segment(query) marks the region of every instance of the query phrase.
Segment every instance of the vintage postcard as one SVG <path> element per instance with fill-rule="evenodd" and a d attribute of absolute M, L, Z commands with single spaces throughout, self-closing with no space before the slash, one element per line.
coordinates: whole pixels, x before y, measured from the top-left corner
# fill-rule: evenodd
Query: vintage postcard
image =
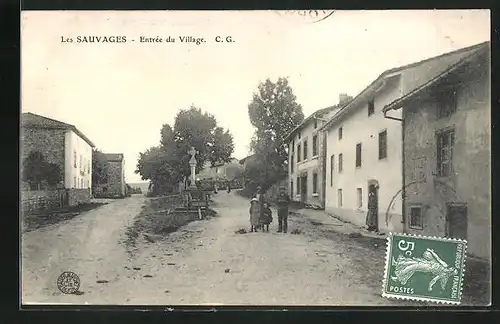
<path fill-rule="evenodd" d="M 21 15 L 21 79 L 20 166 L 21 304 L 119 305 L 416 306 L 434 305 L 485 306 L 491 303 L 491 151 L 490 12 L 486 10 L 418 10 L 348 11 L 327 9 L 298 11 L 22 11 Z"/>

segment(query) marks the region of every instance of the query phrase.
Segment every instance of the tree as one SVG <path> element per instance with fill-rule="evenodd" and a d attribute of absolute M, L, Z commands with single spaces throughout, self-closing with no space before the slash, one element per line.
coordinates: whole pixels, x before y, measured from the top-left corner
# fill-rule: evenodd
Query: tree
<path fill-rule="evenodd" d="M 179 112 L 175 119 L 173 128 L 165 123 L 160 130 L 160 146 L 153 147 L 140 154 L 135 172 L 141 175 L 142 179 L 151 181 L 156 195 L 166 193 L 173 189 L 177 183 L 190 174 L 189 157 L 188 152 L 192 146 L 198 151 L 197 158 L 196 173 L 202 169 L 206 161 L 210 161 L 212 165 L 221 162 L 228 162 L 234 149 L 233 138 L 229 131 L 217 126 L 217 122 L 214 116 L 203 111 L 199 108 L 192 106 L 190 108 Z"/>
<path fill-rule="evenodd" d="M 301 105 L 296 102 L 296 97 L 286 78 L 279 78 L 275 84 L 268 79 L 264 82 L 259 84 L 257 93 L 254 94 L 252 101 L 248 107 L 249 116 L 251 123 L 256 129 L 250 144 L 251 150 L 256 154 L 258 163 L 253 163 L 247 166 L 246 177 L 252 176 L 259 180 L 259 185 L 266 189 L 276 182 L 284 178 L 286 175 L 288 155 L 287 150 L 286 136 L 298 125 L 304 120 L 304 116 Z"/>
<path fill-rule="evenodd" d="M 101 184 L 108 182 L 108 171 L 109 163 L 104 153 L 103 153 L 97 149 L 93 149 L 92 154 L 92 188 L 96 187 Z"/>
<path fill-rule="evenodd" d="M 44 181 L 51 187 L 55 187 L 62 179 L 61 168 L 56 164 L 48 163 L 42 153 L 38 151 L 32 151 L 28 155 L 23 162 L 22 179 L 29 184 L 31 190 L 38 190 Z"/>

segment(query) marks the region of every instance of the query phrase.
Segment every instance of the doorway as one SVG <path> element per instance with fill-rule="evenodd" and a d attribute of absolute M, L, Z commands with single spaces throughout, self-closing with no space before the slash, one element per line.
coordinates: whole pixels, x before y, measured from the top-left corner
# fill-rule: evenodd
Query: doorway
<path fill-rule="evenodd" d="M 446 207 L 446 236 L 450 238 L 467 239 L 467 223 L 468 225 L 467 217 L 467 204 L 463 203 L 462 204 L 456 203 L 449 203 Z"/>
<path fill-rule="evenodd" d="M 307 181 L 308 179 L 307 174 L 301 176 L 300 183 L 301 193 L 300 191 L 301 199 L 301 203 L 306 203 L 307 197 Z"/>
<path fill-rule="evenodd" d="M 367 205 L 368 209 L 367 218 L 367 225 L 375 231 L 379 230 L 378 222 L 379 224 L 378 215 L 378 198 L 379 188 L 378 181 L 372 180 L 368 182 L 368 200 Z"/>

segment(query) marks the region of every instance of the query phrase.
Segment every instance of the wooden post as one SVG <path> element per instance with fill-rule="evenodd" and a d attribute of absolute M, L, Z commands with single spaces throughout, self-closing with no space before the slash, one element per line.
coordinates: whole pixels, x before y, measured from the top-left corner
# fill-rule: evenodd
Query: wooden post
<path fill-rule="evenodd" d="M 198 207 L 198 211 L 199 219 L 202 220 L 202 218 L 201 207 Z"/>

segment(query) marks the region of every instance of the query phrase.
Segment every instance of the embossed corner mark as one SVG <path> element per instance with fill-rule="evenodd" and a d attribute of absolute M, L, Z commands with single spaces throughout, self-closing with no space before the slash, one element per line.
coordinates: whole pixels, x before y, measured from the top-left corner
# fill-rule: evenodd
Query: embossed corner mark
<path fill-rule="evenodd" d="M 283 10 L 281 11 L 274 11 L 279 15 L 289 20 L 293 20 L 298 22 L 309 23 L 317 23 L 326 19 L 330 17 L 336 10 Z"/>
<path fill-rule="evenodd" d="M 387 243 L 386 261 L 382 297 L 421 301 L 428 301 L 447 304 L 460 304 L 464 276 L 466 249 L 467 242 L 463 240 L 390 233 Z"/>

